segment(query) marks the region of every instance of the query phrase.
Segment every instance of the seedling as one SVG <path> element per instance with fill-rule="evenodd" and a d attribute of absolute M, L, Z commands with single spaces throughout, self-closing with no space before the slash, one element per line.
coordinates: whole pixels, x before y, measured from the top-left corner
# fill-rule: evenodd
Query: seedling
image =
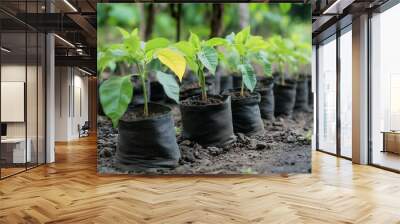
<path fill-rule="evenodd" d="M 225 50 L 222 55 L 221 60 L 221 66 L 223 67 L 224 71 L 228 73 L 229 74 L 239 74 L 240 71 L 238 70 L 237 66 L 239 63 L 239 56 L 237 52 L 232 50 Z"/>
<path fill-rule="evenodd" d="M 203 101 L 207 101 L 207 94 L 206 81 L 204 72 L 205 68 L 214 76 L 218 63 L 218 53 L 215 47 L 226 43 L 226 39 L 215 37 L 217 38 L 212 38 L 206 41 L 204 40 L 200 40 L 197 34 L 191 33 L 188 41 L 181 41 L 173 45 L 184 54 L 189 67 L 197 76 L 202 95 L 201 96 Z"/>
<path fill-rule="evenodd" d="M 135 73 L 121 76 L 113 75 L 102 83 L 99 90 L 100 94 L 100 101 L 106 115 L 112 120 L 114 127 L 116 127 L 120 119 L 126 111 L 132 99 L 133 91 L 133 85 L 131 81 L 131 76 L 137 76 L 141 81 L 144 99 L 144 116 L 149 116 L 148 103 L 148 97 L 146 84 L 150 68 L 149 64 L 156 59 L 171 70 L 182 81 L 186 65 L 186 59 L 178 52 L 170 48 L 169 49 L 170 41 L 164 38 L 155 38 L 146 42 L 141 41 L 136 28 L 131 33 L 119 27 L 119 30 L 122 35 L 123 39 L 122 43 L 114 44 L 109 47 L 105 53 L 100 52 L 103 56 L 100 55 L 100 71 L 104 71 L 105 68 L 115 67 L 115 62 L 120 61 L 135 69 Z M 158 80 L 162 85 L 167 96 L 178 102 L 179 98 L 179 87 L 174 77 L 160 70 L 156 70 L 156 75 Z"/>
<path fill-rule="evenodd" d="M 290 62 L 294 61 L 292 49 L 288 46 L 288 40 L 282 38 L 281 36 L 276 35 L 271 37 L 266 41 L 268 50 L 271 54 L 269 55 L 272 62 L 273 62 L 277 65 L 278 71 L 281 76 L 281 84 L 285 86 L 285 65 Z"/>
<path fill-rule="evenodd" d="M 292 47 L 292 52 L 293 60 L 290 64 L 290 67 L 293 73 L 296 74 L 296 79 L 299 79 L 299 77 L 301 70 L 305 68 L 306 66 L 310 64 L 311 57 L 311 53 L 312 51 L 311 46 L 308 42 L 302 41 L 300 36 L 295 34 L 293 35 L 292 35 L 290 40 L 291 43 L 292 44 L 288 45 Z"/>
<path fill-rule="evenodd" d="M 247 27 L 235 35 L 234 32 L 226 37 L 228 50 L 229 49 L 237 53 L 239 60 L 237 60 L 236 69 L 241 72 L 242 77 L 242 81 L 240 95 L 244 97 L 244 87 L 253 92 L 256 85 L 257 81 L 256 75 L 252 64 L 250 63 L 253 61 L 260 63 L 263 66 L 265 75 L 268 76 L 271 74 L 271 65 L 267 59 L 267 55 L 265 51 L 266 47 L 266 43 L 261 36 L 252 36 L 250 33 L 250 27 Z"/>

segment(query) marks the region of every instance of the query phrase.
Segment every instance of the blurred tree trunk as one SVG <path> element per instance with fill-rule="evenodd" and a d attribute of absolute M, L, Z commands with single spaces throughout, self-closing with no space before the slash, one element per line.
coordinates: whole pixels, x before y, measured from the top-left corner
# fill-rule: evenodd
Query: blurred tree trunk
<path fill-rule="evenodd" d="M 146 21 L 143 19 L 141 19 L 140 22 L 139 33 L 142 40 L 143 38 L 143 41 L 145 37 Z M 143 3 L 138 3 L 139 12 L 140 14 L 140 18 L 145 18 L 144 5 Z"/>
<path fill-rule="evenodd" d="M 176 41 L 178 41 L 180 40 L 181 32 L 181 17 L 182 5 L 178 3 L 179 4 L 170 4 L 171 15 L 176 21 Z"/>
<path fill-rule="evenodd" d="M 248 3 L 240 3 L 239 6 L 239 16 L 240 26 L 242 29 L 246 27 L 250 24 L 249 17 L 250 19 Z"/>
<path fill-rule="evenodd" d="M 155 8 L 153 3 L 151 3 L 147 5 L 146 10 L 146 18 L 145 31 L 144 36 L 145 40 L 148 40 L 150 38 L 153 31 L 154 22 L 155 18 Z"/>
<path fill-rule="evenodd" d="M 181 14 L 182 6 L 181 4 L 177 4 L 177 8 L 176 21 L 177 25 L 175 26 L 177 26 L 176 35 L 177 35 L 176 40 L 177 42 L 180 41 L 181 31 Z"/>
<path fill-rule="evenodd" d="M 212 8 L 211 23 L 210 25 L 211 29 L 210 38 L 212 37 L 216 37 L 222 35 L 223 29 L 223 16 L 224 8 L 223 4 L 212 4 Z"/>

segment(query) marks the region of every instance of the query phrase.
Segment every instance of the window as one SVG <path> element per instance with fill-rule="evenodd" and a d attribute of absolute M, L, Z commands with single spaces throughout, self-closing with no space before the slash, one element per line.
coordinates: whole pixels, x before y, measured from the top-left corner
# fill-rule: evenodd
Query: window
<path fill-rule="evenodd" d="M 45 48 L 45 35 L 10 16 L 1 12 L 0 16 L 3 21 L 0 25 L 0 41 L 1 53 L 0 62 L 0 86 L 1 90 L 0 105 L 0 122 L 2 127 L 1 132 L 2 137 L 0 147 L 0 178 L 4 178 L 37 166 L 41 164 L 45 163 L 45 70 L 44 68 L 46 55 Z M 44 1 L 26 2 L 21 1 L 17 4 L 23 12 L 36 13 L 40 11 Z M 16 5 L 10 1 L 8 4 Z"/>
<path fill-rule="evenodd" d="M 399 39 L 400 41 L 400 31 L 396 28 L 400 19 L 400 5 L 397 5 L 379 14 L 374 15 L 371 20 L 372 35 L 371 64 L 372 68 L 371 75 L 371 95 L 370 102 L 371 106 L 370 117 L 372 123 L 371 128 L 372 152 L 370 156 L 373 164 L 397 170 L 400 170 L 400 102 L 399 98 L 400 94 L 400 66 L 398 54 L 400 51 Z"/>
<path fill-rule="evenodd" d="M 352 37 L 351 26 L 350 26 L 343 31 L 340 37 L 340 145 L 340 154 L 345 157 L 352 158 Z"/>
<path fill-rule="evenodd" d="M 334 36 L 325 43 L 319 45 L 318 52 L 318 122 L 318 149 L 324 151 L 332 153 L 336 153 L 336 83 L 336 36 Z"/>

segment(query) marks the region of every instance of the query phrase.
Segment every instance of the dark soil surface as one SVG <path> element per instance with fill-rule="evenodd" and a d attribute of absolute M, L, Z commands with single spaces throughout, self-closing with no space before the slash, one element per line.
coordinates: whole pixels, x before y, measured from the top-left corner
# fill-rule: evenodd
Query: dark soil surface
<path fill-rule="evenodd" d="M 182 105 L 193 106 L 213 105 L 218 105 L 223 104 L 223 99 L 222 101 L 220 97 L 212 96 L 208 96 L 206 101 L 202 100 L 200 96 L 194 96 L 186 99 L 181 102 Z"/>
<path fill-rule="evenodd" d="M 181 153 L 181 158 L 177 167 L 173 169 L 155 169 L 137 172 L 133 171 L 129 172 L 125 172 L 116 168 L 114 164 L 116 163 L 114 157 L 116 149 L 118 136 L 118 130 L 112 128 L 111 122 L 104 116 L 98 116 L 98 172 L 105 174 L 125 173 L 136 174 L 218 174 L 253 174 L 292 173 L 311 173 L 311 144 L 310 139 L 313 121 L 312 113 L 295 113 L 291 119 L 282 117 L 278 117 L 274 122 L 264 121 L 266 131 L 263 135 L 248 137 L 242 134 L 238 134 L 236 142 L 222 148 L 216 147 L 204 147 L 194 142 L 182 139 L 179 132 L 181 124 L 179 111 L 177 106 L 173 106 L 173 112 L 177 129 L 177 138 Z"/>
<path fill-rule="evenodd" d="M 233 92 L 229 92 L 230 97 L 231 96 L 233 100 L 238 100 L 248 98 L 252 96 L 255 96 L 253 95 L 249 92 L 248 91 L 244 91 L 243 96 L 241 95 L 240 90 Z"/>
<path fill-rule="evenodd" d="M 149 108 L 149 111 L 148 116 L 145 116 L 144 113 L 144 109 L 141 105 L 140 107 L 136 107 L 134 110 L 126 112 L 121 119 L 121 120 L 129 122 L 130 121 L 135 121 L 140 119 L 151 118 L 163 115 L 167 113 L 169 111 L 164 111 L 160 110 L 156 111 L 157 110 L 152 110 L 152 108 Z"/>

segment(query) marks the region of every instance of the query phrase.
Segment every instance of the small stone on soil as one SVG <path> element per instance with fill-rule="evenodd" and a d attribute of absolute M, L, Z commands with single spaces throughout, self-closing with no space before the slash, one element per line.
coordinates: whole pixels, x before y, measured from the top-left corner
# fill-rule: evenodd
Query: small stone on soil
<path fill-rule="evenodd" d="M 182 145 L 187 146 L 191 146 L 192 142 L 189 140 L 184 140 L 179 144 Z"/>
<path fill-rule="evenodd" d="M 223 151 L 223 149 L 221 148 L 213 147 L 209 147 L 207 148 L 208 150 L 211 155 L 216 156 L 220 155 Z"/>
<path fill-rule="evenodd" d="M 296 139 L 293 135 L 289 135 L 286 140 L 287 143 L 293 143 L 297 140 Z"/>

